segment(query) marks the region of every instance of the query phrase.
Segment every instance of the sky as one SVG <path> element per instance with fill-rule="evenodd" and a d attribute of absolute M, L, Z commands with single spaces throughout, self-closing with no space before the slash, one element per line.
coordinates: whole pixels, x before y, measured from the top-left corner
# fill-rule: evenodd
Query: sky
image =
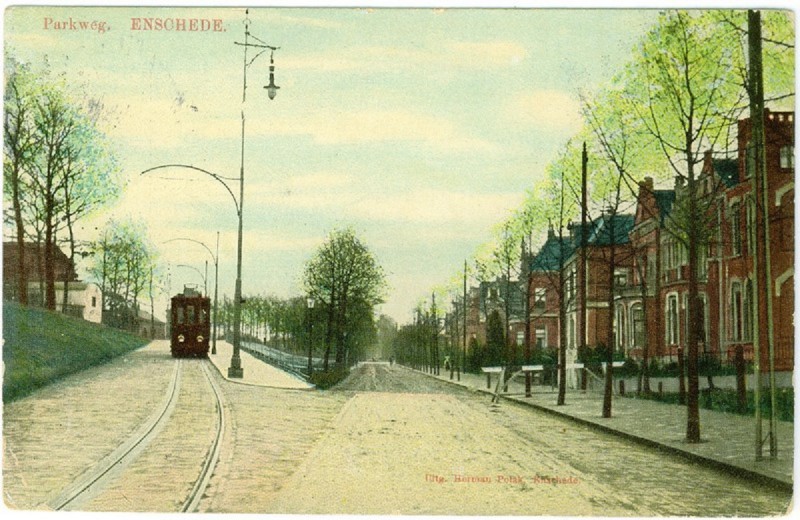
<path fill-rule="evenodd" d="M 79 223 L 78 239 L 91 241 L 110 218 L 131 218 L 141 222 L 158 251 L 173 294 L 187 283 L 201 284 L 209 254 L 203 247 L 179 237 L 203 242 L 213 250 L 219 232 L 219 291 L 232 296 L 235 279 L 237 220 L 233 199 L 215 179 L 184 168 L 160 169 L 141 176 L 146 169 L 165 164 L 187 164 L 224 176 L 238 179 L 241 155 L 242 112 L 245 116 L 243 294 L 303 295 L 302 276 L 305 264 L 333 230 L 352 226 L 386 272 L 389 291 L 379 310 L 404 324 L 417 302 L 429 296 L 432 288 L 452 278 L 478 247 L 492 239 L 493 227 L 510 215 L 565 144 L 580 129 L 579 94 L 603 86 L 629 59 L 632 48 L 658 15 L 655 10 L 268 8 L 250 8 L 250 34 L 279 49 L 274 52 L 275 82 L 280 88 L 272 101 L 262 87 L 268 82 L 270 53 L 263 54 L 248 66 L 246 100 L 242 102 L 243 62 L 244 8 L 119 8 L 35 6 L 5 9 L 4 47 L 18 59 L 38 65 L 46 59 L 54 73 L 64 74 L 71 89 L 104 103 L 106 117 L 102 123 L 118 159 L 123 190 L 118 200 Z M 219 20 L 221 31 L 134 31 L 137 18 Z M 105 22 L 101 29 L 69 29 L 69 21 Z M 239 180 L 230 180 L 229 186 L 238 197 Z M 208 284 L 213 285 L 213 265 L 209 265 Z"/>

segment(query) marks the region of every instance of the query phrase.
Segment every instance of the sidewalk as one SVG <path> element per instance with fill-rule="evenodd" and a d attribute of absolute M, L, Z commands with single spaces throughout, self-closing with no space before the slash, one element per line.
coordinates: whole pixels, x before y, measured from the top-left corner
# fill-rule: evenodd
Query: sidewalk
<path fill-rule="evenodd" d="M 701 444 L 689 444 L 685 442 L 686 420 L 686 407 L 615 395 L 612 404 L 612 418 L 601 418 L 602 392 L 567 390 L 565 405 L 556 407 L 557 390 L 547 386 L 533 386 L 532 398 L 524 398 L 524 377 L 519 376 L 512 381 L 503 397 L 647 445 L 725 470 L 743 477 L 790 489 L 793 482 L 794 430 L 793 423 L 777 420 L 778 457 L 770 460 L 768 442 L 764 445 L 764 459 L 756 462 L 754 452 L 755 425 L 753 417 L 700 409 Z M 492 374 L 491 390 L 487 389 L 486 375 L 461 374 L 461 381 L 450 380 L 450 373 L 442 370 L 441 375 L 433 377 L 479 391 L 494 394 L 498 374 Z M 762 423 L 765 437 L 770 425 L 766 420 Z"/>
<path fill-rule="evenodd" d="M 227 374 L 233 350 L 232 344 L 217 340 L 217 354 L 209 353 L 208 358 L 218 370 L 221 376 L 227 380 L 236 383 L 277 388 L 305 390 L 313 389 L 314 386 L 288 373 L 278 369 L 256 358 L 243 350 L 240 350 L 240 355 L 243 374 L 243 378 L 229 378 Z"/>

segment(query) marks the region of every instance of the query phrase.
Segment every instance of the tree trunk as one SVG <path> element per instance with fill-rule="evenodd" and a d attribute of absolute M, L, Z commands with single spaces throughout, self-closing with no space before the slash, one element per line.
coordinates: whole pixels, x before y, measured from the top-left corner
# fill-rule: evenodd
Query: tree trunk
<path fill-rule="evenodd" d="M 689 264 L 688 297 L 689 330 L 687 336 L 688 346 L 687 372 L 688 378 L 687 409 L 687 423 L 686 440 L 690 443 L 700 443 L 698 359 L 698 334 L 699 328 L 698 299 L 698 265 L 699 231 L 698 227 L 702 221 L 703 215 L 699 215 L 695 178 L 691 150 L 692 136 L 687 132 L 686 141 L 688 171 L 689 213 L 690 217 L 688 225 L 688 250 Z"/>

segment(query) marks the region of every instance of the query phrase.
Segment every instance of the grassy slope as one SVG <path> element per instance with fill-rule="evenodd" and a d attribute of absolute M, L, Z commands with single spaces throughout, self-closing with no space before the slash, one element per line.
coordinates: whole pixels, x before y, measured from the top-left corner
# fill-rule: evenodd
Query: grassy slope
<path fill-rule="evenodd" d="M 146 343 L 145 339 L 123 332 L 60 314 L 3 302 L 3 360 L 5 367 L 3 383 L 3 402 L 9 402 L 24 396 L 62 377 L 108 361 L 119 355 L 140 347 Z"/>

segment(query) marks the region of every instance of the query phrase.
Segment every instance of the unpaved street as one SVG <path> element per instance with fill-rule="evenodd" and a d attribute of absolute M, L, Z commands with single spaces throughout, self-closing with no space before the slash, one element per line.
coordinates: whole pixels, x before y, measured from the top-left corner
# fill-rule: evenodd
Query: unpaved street
<path fill-rule="evenodd" d="M 786 513 L 791 495 L 690 463 L 507 401 L 492 405 L 488 395 L 471 391 L 399 366 L 364 364 L 333 391 L 306 391 L 253 386 L 227 381 L 213 374 L 221 390 L 226 419 L 220 457 L 198 509 L 206 513 L 330 513 L 375 514 L 698 516 L 759 516 Z M 163 343 L 155 343 L 110 364 L 70 377 L 4 408 L 4 499 L 11 509 L 41 509 L 70 482 L 114 448 L 153 411 L 162 398 L 175 365 Z M 177 511 L 200 470 L 214 427 L 214 410 L 209 383 L 201 373 L 202 360 L 185 360 L 177 405 L 165 427 L 128 467 L 78 509 L 96 511 Z"/>
<path fill-rule="evenodd" d="M 318 445 L 268 507 L 269 512 L 316 513 L 516 515 L 703 515 L 761 515 L 785 512 L 789 496 L 679 460 L 511 403 L 492 405 L 488 396 L 469 392 L 400 367 L 364 365 L 340 387 L 346 391 L 369 389 L 376 392 L 359 392 L 350 399 Z"/>

